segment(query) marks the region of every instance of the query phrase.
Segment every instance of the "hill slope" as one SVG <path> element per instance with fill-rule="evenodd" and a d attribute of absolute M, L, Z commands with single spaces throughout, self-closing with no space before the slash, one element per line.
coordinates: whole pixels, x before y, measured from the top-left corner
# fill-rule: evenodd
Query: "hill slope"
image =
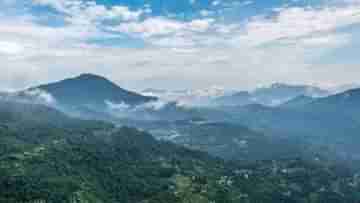
<path fill-rule="evenodd" d="M 317 99 L 312 97 L 301 95 L 280 105 L 281 108 L 291 108 L 293 109 L 300 108 L 315 101 Z"/>
<path fill-rule="evenodd" d="M 354 89 L 348 91 L 331 96 L 319 99 L 303 107 L 302 109 L 309 112 L 310 111 L 315 111 L 319 113 L 333 113 L 339 115 L 344 115 L 349 117 L 353 119 L 360 124 L 360 106 L 359 108 L 360 100 L 360 89 Z"/>
<path fill-rule="evenodd" d="M 176 144 L 184 146 L 184 147 L 209 153 L 210 155 L 222 158 L 226 160 L 234 160 L 248 162 L 254 162 L 260 160 L 268 160 L 286 158 L 293 157 L 291 158 L 299 157 L 301 153 L 300 149 L 302 145 L 296 141 L 267 136 L 238 124 L 225 123 L 221 122 L 211 122 L 198 118 L 199 119 L 194 118 L 194 119 L 171 122 L 164 121 L 152 122 L 129 122 L 130 125 L 139 127 L 148 131 L 157 139 L 170 141 Z"/>
<path fill-rule="evenodd" d="M 218 202 L 222 203 L 243 202 L 279 202 L 279 200 L 290 203 L 303 202 L 312 202 L 316 203 L 325 202 L 359 202 L 359 180 L 355 174 L 343 167 L 334 168 L 319 161 L 315 162 L 307 162 L 297 159 L 266 162 L 260 162 L 250 165 L 241 165 L 234 163 L 226 163 L 202 153 L 185 149 L 169 143 L 156 141 L 149 134 L 129 128 L 114 129 L 105 127 L 96 129 L 84 126 L 80 128 L 66 125 L 53 127 L 49 127 L 47 122 L 40 122 L 36 125 L 30 124 L 18 129 L 17 120 L 11 120 L 0 126 L 0 202 L 9 203 L 28 202 L 71 203 L 106 203 L 110 202 L 133 203 L 181 203 L 190 202 L 203 203 Z"/>

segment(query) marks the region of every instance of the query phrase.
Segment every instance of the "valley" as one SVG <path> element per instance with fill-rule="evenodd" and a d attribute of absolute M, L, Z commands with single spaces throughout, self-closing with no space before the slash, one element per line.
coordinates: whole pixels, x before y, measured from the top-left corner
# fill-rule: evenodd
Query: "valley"
<path fill-rule="evenodd" d="M 123 90 L 104 78 L 97 76 L 82 75 L 77 78 L 34 88 L 16 93 L 4 94 L 0 101 L 0 137 L 1 141 L 0 162 L 0 202 L 34 202 L 65 203 L 84 202 L 96 203 L 101 202 L 144 203 L 227 202 L 355 202 L 359 201 L 358 156 L 356 133 L 359 129 L 356 116 L 348 111 L 335 112 L 328 110 L 330 105 L 346 105 L 350 109 L 355 91 L 344 99 L 340 94 L 304 102 L 296 97 L 282 106 L 273 107 L 256 104 L 241 106 L 203 106 L 195 107 L 179 106 L 175 101 L 157 106 L 153 104 L 160 100 L 125 91 L 121 94 L 111 91 L 114 89 Z M 108 108 L 105 92 L 110 92 L 122 106 L 115 109 Z M 88 93 L 66 97 L 68 89 Z M 92 84 L 102 91 L 88 92 L 86 84 Z M 52 102 L 45 102 L 42 94 L 52 97 Z M 125 103 L 134 99 L 145 103 Z M 29 94 L 28 91 L 35 91 L 39 94 Z"/>

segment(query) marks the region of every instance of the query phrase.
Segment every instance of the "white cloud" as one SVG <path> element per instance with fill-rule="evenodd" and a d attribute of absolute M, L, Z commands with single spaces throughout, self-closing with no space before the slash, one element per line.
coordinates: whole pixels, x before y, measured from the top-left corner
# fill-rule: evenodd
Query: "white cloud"
<path fill-rule="evenodd" d="M 152 44 L 168 47 L 174 47 L 193 46 L 198 43 L 194 41 L 204 37 L 211 27 L 215 20 L 211 18 L 199 19 L 195 19 L 189 22 L 185 22 L 173 19 L 162 17 L 152 17 L 140 22 L 135 22 L 123 23 L 116 27 L 112 28 L 112 30 L 117 32 L 126 33 L 132 36 L 138 37 Z"/>
<path fill-rule="evenodd" d="M 172 48 L 171 50 L 174 52 L 182 54 L 193 54 L 197 52 L 199 51 L 197 49 L 193 49 L 189 48 L 191 49 L 177 48 Z"/>
<path fill-rule="evenodd" d="M 45 104 L 50 105 L 54 105 L 56 103 L 56 99 L 49 93 L 43 90 L 37 89 L 32 89 L 34 90 L 29 90 L 24 92 L 25 96 L 29 97 L 33 102 Z"/>
<path fill-rule="evenodd" d="M 107 15 L 111 18 L 115 18 L 120 16 L 121 18 L 122 19 L 126 21 L 137 20 L 138 20 L 141 15 L 142 15 L 144 11 L 140 10 L 136 11 L 130 11 L 128 7 L 120 6 L 114 6 Z"/>
<path fill-rule="evenodd" d="M 360 6 L 354 5 L 353 6 L 339 7 L 309 8 L 305 8 L 295 7 L 282 9 L 277 16 L 271 18 L 260 16 L 254 18 L 247 23 L 244 32 L 240 30 L 237 39 L 245 42 L 246 41 L 251 44 L 256 45 L 273 41 L 294 38 L 303 37 L 317 33 L 323 33 L 336 31 L 337 29 L 360 22 Z"/>
<path fill-rule="evenodd" d="M 110 101 L 105 101 L 105 103 L 111 111 L 115 110 L 116 111 L 124 111 L 129 110 L 129 109 L 131 106 L 123 102 L 118 104 L 116 103 L 114 103 Z"/>
<path fill-rule="evenodd" d="M 156 17 L 154 18 L 146 19 L 145 21 L 141 22 L 134 22 L 121 24 L 119 27 L 113 29 L 122 32 L 132 34 L 132 33 L 139 34 L 144 37 L 150 37 L 160 35 L 165 35 L 169 34 L 174 33 L 185 28 L 184 24 L 175 20 L 172 20 L 160 17 Z"/>
<path fill-rule="evenodd" d="M 12 55 L 14 54 L 18 54 L 23 51 L 24 48 L 20 44 L 12 42 L 2 41 L 0 41 L 0 55 L 1 53 L 6 54 Z"/>
<path fill-rule="evenodd" d="M 56 105 L 56 99 L 49 93 L 43 90 L 37 89 L 31 89 L 33 90 L 28 90 L 20 92 L 12 91 L 12 90 L 0 93 L 0 99 L 5 100 L 21 102 L 28 103 L 33 103 L 38 104 L 49 105 L 51 106 Z"/>
<path fill-rule="evenodd" d="M 187 24 L 188 29 L 192 31 L 203 32 L 208 30 L 213 22 L 214 22 L 214 19 L 195 19 L 197 20 L 192 20 L 191 22 Z"/>
<path fill-rule="evenodd" d="M 221 4 L 221 1 L 220 0 L 216 0 L 212 2 L 213 7 L 214 6 L 217 6 Z"/>
<path fill-rule="evenodd" d="M 126 87 L 166 87 L 173 88 L 204 87 L 216 84 L 227 87 L 251 88 L 259 84 L 267 84 L 277 81 L 287 82 L 287 81 L 311 83 L 336 83 L 356 81 L 355 76 L 360 74 L 358 67 L 349 66 L 345 74 L 342 64 L 321 68 L 310 62 L 314 58 L 321 58 L 323 54 L 351 43 L 357 36 L 337 29 L 360 22 L 360 6 L 353 4 L 340 7 L 304 8 L 283 8 L 274 16 L 260 16 L 237 22 L 228 22 L 206 17 L 186 21 L 164 17 L 154 17 L 143 15 L 148 6 L 135 11 L 122 6 L 105 7 L 96 3 L 77 0 L 32 0 L 38 5 L 50 6 L 60 12 L 68 23 L 64 26 L 53 27 L 35 23 L 39 20 L 35 16 L 0 17 L 0 54 L 1 68 L 7 70 L 0 76 L 1 88 L 19 88 L 36 85 L 40 82 L 48 82 L 79 74 L 83 72 L 91 72 L 104 75 Z M 144 40 L 152 45 L 140 49 L 130 48 L 120 48 L 89 44 L 89 40 L 94 38 L 107 39 L 121 36 L 125 33 L 136 39 Z M 103 24 L 103 19 L 118 19 L 113 26 Z M 139 66 L 139 61 L 146 61 L 146 66 Z M 117 31 L 111 34 L 103 30 Z M 272 46 L 257 46 L 270 44 Z"/>
<path fill-rule="evenodd" d="M 33 17 L 25 18 L 26 19 L 20 18 L 12 17 L 10 18 L 4 18 L 0 19 L 0 36 L 2 40 L 8 40 L 14 43 L 21 44 L 27 44 L 28 46 L 37 45 L 46 46 L 50 44 L 63 44 L 64 42 L 68 43 L 81 42 L 85 41 L 92 37 L 101 36 L 106 37 L 110 35 L 105 33 L 95 27 L 89 26 L 90 27 L 82 26 L 84 27 L 78 26 L 52 27 L 41 25 L 36 24 L 32 18 Z"/>
<path fill-rule="evenodd" d="M 360 22 L 360 5 L 356 4 L 350 4 L 342 7 L 326 6 L 318 8 L 304 7 L 284 7 L 277 10 L 277 15 L 271 17 L 259 15 L 242 22 L 232 23 L 220 23 L 211 18 L 194 19 L 187 22 L 175 19 L 164 17 L 148 17 L 141 20 L 139 19 L 148 7 L 144 6 L 142 10 L 131 11 L 128 7 L 120 6 L 113 6 L 108 8 L 91 1 L 86 2 L 79 0 L 33 0 L 35 4 L 50 6 L 69 15 L 64 19 L 73 25 L 66 27 L 66 34 L 71 35 L 87 35 L 81 37 L 87 39 L 93 36 L 101 36 L 107 35 L 102 30 L 109 30 L 118 32 L 118 34 L 125 33 L 133 37 L 142 39 L 152 44 L 163 46 L 188 46 L 229 44 L 257 46 L 266 43 L 291 39 L 302 38 L 315 34 L 332 32 L 339 28 Z M 111 18 L 118 19 L 124 21 L 113 26 L 103 25 L 102 20 Z M 251 1 L 245 1 L 240 3 L 245 6 L 254 3 Z M 213 6 L 222 3 L 217 0 L 212 2 Z M 205 16 L 209 15 L 208 11 L 202 11 L 201 15 Z M 55 30 L 57 34 L 63 30 Z M 50 33 L 40 32 L 48 35 Z"/>
<path fill-rule="evenodd" d="M 157 111 L 162 109 L 168 105 L 169 103 L 169 101 L 162 100 L 158 99 L 159 100 L 155 101 L 148 102 L 144 104 L 137 106 L 134 110 L 134 111 L 149 110 L 153 110 Z"/>
<path fill-rule="evenodd" d="M 213 12 L 208 10 L 204 10 L 206 9 L 202 10 L 199 12 L 201 16 L 206 17 L 211 16 L 209 15 L 213 14 Z"/>
<path fill-rule="evenodd" d="M 318 36 L 303 38 L 305 39 L 299 40 L 306 46 L 329 46 L 327 47 L 335 46 L 335 47 L 344 45 L 350 43 L 351 39 L 351 35 L 347 34 L 330 34 L 328 35 Z"/>
<path fill-rule="evenodd" d="M 255 1 L 248 0 L 243 2 L 242 3 L 241 1 L 240 6 L 248 6 L 255 3 L 253 2 Z"/>
<path fill-rule="evenodd" d="M 360 5 L 354 4 L 340 7 L 328 6 L 317 8 L 305 7 L 285 7 L 278 10 L 276 15 L 270 17 L 259 15 L 242 22 L 224 23 L 211 18 L 195 19 L 189 22 L 181 21 L 164 17 L 151 17 L 142 21 L 123 23 L 111 29 L 134 36 L 144 39 L 152 44 L 163 46 L 212 46 L 216 45 L 245 46 L 256 46 L 268 43 L 286 41 L 290 40 L 294 43 L 313 43 L 318 42 L 325 46 L 327 41 L 329 45 L 340 44 L 339 39 L 335 39 L 334 34 L 338 29 L 360 22 Z M 242 4 L 248 5 L 252 3 L 251 1 L 246 1 Z M 340 43 L 345 43 L 348 41 L 343 38 Z M 309 40 L 303 39 L 304 38 L 309 38 Z"/>
<path fill-rule="evenodd" d="M 214 20 L 212 19 L 198 19 L 188 22 L 184 22 L 176 20 L 166 18 L 162 17 L 152 17 L 154 18 L 149 18 L 141 22 L 137 22 L 123 23 L 117 27 L 113 29 L 122 32 L 132 34 L 139 34 L 145 38 L 171 34 L 176 35 L 181 35 L 187 32 L 204 32 L 209 29 L 211 24 Z"/>
<path fill-rule="evenodd" d="M 66 15 L 65 19 L 68 23 L 76 25 L 93 25 L 101 22 L 107 19 L 116 19 L 124 21 L 136 21 L 145 11 L 141 9 L 133 11 L 125 6 L 112 6 L 108 8 L 103 5 L 98 4 L 94 1 L 70 0 L 32 0 L 34 5 L 43 6 L 47 6 L 51 7 L 61 13 Z"/>
<path fill-rule="evenodd" d="M 66 9 L 67 5 L 65 4 L 70 4 L 70 2 L 77 2 L 77 4 L 81 4 L 80 3 L 79 1 L 73 1 L 57 0 L 32 0 L 35 5 L 39 5 L 52 7 L 53 8 L 57 10 L 62 12 L 66 12 L 68 10 Z"/>

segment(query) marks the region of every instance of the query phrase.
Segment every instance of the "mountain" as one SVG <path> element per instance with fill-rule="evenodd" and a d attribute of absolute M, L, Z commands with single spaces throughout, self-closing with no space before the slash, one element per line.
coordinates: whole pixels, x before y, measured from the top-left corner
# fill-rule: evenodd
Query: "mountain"
<path fill-rule="evenodd" d="M 33 121 L 46 122 L 50 121 L 59 120 L 63 121 L 67 118 L 65 115 L 58 111 L 49 107 L 37 104 L 23 103 L 17 102 L 13 102 L 5 100 L 5 101 L 0 99 L 0 121 L 4 123 L 5 122 L 12 122 L 10 121 L 18 122 L 23 120 L 26 121 Z"/>
<path fill-rule="evenodd" d="M 231 90 L 227 90 L 223 88 L 214 86 L 209 88 L 203 89 L 197 89 L 191 90 L 193 89 L 186 90 L 188 89 L 178 90 L 168 90 L 154 89 L 150 88 L 146 89 L 141 92 L 144 95 L 157 97 L 165 101 L 173 102 L 177 102 L 181 105 L 188 106 L 206 106 L 210 105 L 212 99 L 214 99 L 227 95 L 232 92 Z"/>
<path fill-rule="evenodd" d="M 241 91 L 234 94 L 228 95 L 221 97 L 217 98 L 212 102 L 216 105 L 225 106 L 242 106 L 250 104 L 254 102 L 252 97 L 251 93 L 250 93 L 246 91 Z"/>
<path fill-rule="evenodd" d="M 302 96 L 314 97 L 315 98 L 320 97 L 324 97 L 330 95 L 330 92 L 327 91 L 320 88 L 306 85 L 291 85 L 279 83 L 275 83 L 268 87 L 258 88 L 251 92 L 243 91 L 229 95 L 218 98 L 214 101 L 215 104 L 223 106 L 242 106 L 250 104 L 261 104 L 267 106 L 277 106 L 287 102 L 297 97 Z"/>
<path fill-rule="evenodd" d="M 312 97 L 302 95 L 301 96 L 295 97 L 295 98 L 288 101 L 280 105 L 281 108 L 298 108 L 311 103 L 312 102 L 313 102 L 317 99 Z"/>
<path fill-rule="evenodd" d="M 194 167 L 207 169 L 205 175 L 213 174 L 218 176 L 222 173 L 217 171 L 217 165 L 223 163 L 203 153 L 195 152 L 167 143 L 160 143 L 153 139 L 150 134 L 140 132 L 134 129 L 127 128 L 115 129 L 113 127 L 95 128 L 91 121 L 84 121 L 82 126 L 74 126 L 71 122 L 61 126 L 49 126 L 49 123 L 57 123 L 57 120 L 74 120 L 59 112 L 54 115 L 57 111 L 41 105 L 36 105 L 36 109 L 32 104 L 5 102 L 0 110 L 0 115 L 7 113 L 13 115 L 18 115 L 17 119 L 0 119 L 0 202 L 64 202 L 69 203 L 78 202 L 82 203 L 89 202 L 93 203 L 104 202 L 120 202 L 129 203 L 145 201 L 156 202 L 179 202 L 173 192 L 184 189 L 176 186 L 183 180 L 190 180 L 192 176 L 198 174 Z M 22 109 L 31 109 L 32 114 L 44 117 L 48 114 L 49 121 L 41 120 L 36 124 L 26 115 L 29 113 L 22 113 Z"/>
<path fill-rule="evenodd" d="M 330 87 L 329 90 L 334 94 L 338 94 L 349 90 L 356 89 L 360 88 L 360 84 L 354 83 L 348 83 L 350 84 L 345 84 L 337 86 Z"/>
<path fill-rule="evenodd" d="M 96 109 L 103 109 L 107 107 L 106 102 L 111 102 L 117 104 L 124 104 L 128 105 L 133 106 L 156 100 L 156 97 L 147 97 L 121 88 L 112 82 L 107 79 L 103 77 L 91 74 L 83 74 L 77 77 L 68 79 L 57 82 L 36 87 L 31 88 L 26 91 L 39 90 L 44 91 L 49 94 L 55 99 L 58 104 L 67 106 L 68 107 L 76 107 L 83 106 L 90 107 Z"/>
<path fill-rule="evenodd" d="M 259 88 L 254 91 L 253 94 L 256 101 L 259 101 L 260 104 L 267 104 L 271 106 L 275 106 L 290 100 L 296 97 L 304 95 L 304 96 L 317 97 L 322 97 L 326 96 L 330 94 L 328 91 L 321 89 L 317 87 L 305 85 L 291 85 L 279 83 L 274 83 L 276 84 L 273 84 L 269 87 Z"/>
<path fill-rule="evenodd" d="M 249 202 L 266 202 L 273 203 L 281 201 L 290 203 L 303 202 L 319 203 L 324 202 L 334 203 L 359 202 L 359 189 L 360 182 L 355 172 L 341 165 L 333 165 L 320 158 L 313 161 L 298 159 L 263 161 L 250 164 L 227 162 L 212 157 L 204 153 L 191 150 L 166 142 L 156 141 L 150 134 L 126 127 L 117 128 L 113 126 L 98 128 L 94 128 L 90 121 L 85 121 L 82 126 L 74 126 L 69 123 L 62 126 L 49 126 L 48 122 L 52 123 L 54 119 L 72 119 L 62 115 L 49 116 L 50 121 L 41 120 L 35 126 L 28 117 L 22 118 L 21 111 L 13 112 L 12 107 L 6 108 L 9 103 L 3 103 L 4 108 L 0 109 L 0 115 L 7 109 L 8 114 L 17 114 L 21 118 L 8 121 L 0 120 L 0 202 L 8 203 L 25 202 L 72 203 L 105 203 L 110 202 L 133 203 L 180 203 L 189 202 L 204 203 L 217 202 L 222 203 Z M 34 115 L 42 115 L 46 112 L 56 111 L 40 105 L 35 108 L 29 107 Z M 19 120 L 26 122 L 26 126 L 17 124 Z M 30 104 L 21 103 L 26 106 Z"/>
<path fill-rule="evenodd" d="M 222 158 L 226 160 L 238 160 L 249 162 L 254 162 L 260 160 L 268 160 L 294 157 L 299 157 L 301 145 L 290 140 L 267 136 L 261 133 L 252 130 L 239 124 L 234 124 L 218 122 L 210 122 L 204 119 L 198 118 L 194 118 L 190 120 L 177 121 L 172 123 L 167 123 L 163 122 L 156 125 L 154 123 L 144 128 L 150 132 L 157 139 L 170 141 L 176 144 L 195 150 L 206 152 L 214 156 Z M 281 145 L 281 148 L 277 147 Z"/>
<path fill-rule="evenodd" d="M 4 100 L 0 99 L 0 123 L 2 126 L 13 127 L 11 128 L 21 129 L 27 126 L 47 126 L 47 128 L 61 128 L 65 126 L 73 128 L 81 128 L 85 125 L 88 126 L 92 126 L 92 129 L 103 128 L 107 128 L 112 126 L 112 124 L 100 121 L 90 120 L 84 120 L 72 118 L 57 110 L 48 106 L 40 104 L 28 103 L 13 101 Z"/>
<path fill-rule="evenodd" d="M 278 137 L 296 137 L 321 151 L 321 148 L 326 148 L 330 151 L 332 151 L 342 158 L 360 160 L 360 151 L 358 148 L 360 141 L 358 134 L 360 130 L 360 89 L 353 89 L 342 93 L 319 98 L 313 98 L 306 96 L 299 96 L 277 107 L 272 107 L 256 104 L 242 106 L 231 106 L 218 108 L 218 110 L 223 111 L 225 116 L 222 116 L 225 122 L 230 122 L 245 125 L 252 129 L 263 132 L 267 135 Z"/>
<path fill-rule="evenodd" d="M 164 94 L 167 94 L 168 92 L 167 90 L 159 89 L 152 88 L 148 88 L 141 91 L 141 92 L 143 95 L 154 96 L 158 97 Z"/>
<path fill-rule="evenodd" d="M 305 111 L 314 111 L 320 113 L 332 113 L 335 115 L 341 115 L 346 116 L 354 120 L 360 124 L 360 110 L 359 106 L 360 102 L 360 89 L 353 89 L 342 93 L 319 99 L 313 102 L 306 105 L 302 108 Z"/>
<path fill-rule="evenodd" d="M 241 107 L 223 107 L 218 111 L 223 111 L 226 116 L 222 116 L 224 122 L 239 124 L 244 125 L 259 132 L 263 132 L 269 136 L 287 138 L 295 138 L 308 144 L 310 148 L 316 149 L 318 151 L 331 151 L 340 158 L 360 160 L 360 151 L 358 147 L 360 142 L 358 134 L 360 130 L 359 120 L 355 120 L 358 114 L 350 110 L 343 110 L 335 106 L 329 105 L 322 105 L 317 100 L 303 106 L 291 108 L 275 107 L 269 107 L 258 104 L 254 104 Z"/>

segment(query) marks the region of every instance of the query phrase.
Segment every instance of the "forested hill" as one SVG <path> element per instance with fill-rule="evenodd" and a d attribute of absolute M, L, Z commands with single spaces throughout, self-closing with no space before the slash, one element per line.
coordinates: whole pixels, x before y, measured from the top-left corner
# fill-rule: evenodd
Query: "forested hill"
<path fill-rule="evenodd" d="M 9 127 L 11 126 L 14 130 L 18 130 L 29 126 L 36 130 L 36 126 L 41 126 L 51 128 L 76 128 L 78 129 L 89 128 L 93 130 L 106 128 L 106 129 L 114 127 L 109 123 L 101 121 L 91 120 L 84 120 L 70 117 L 59 111 L 53 108 L 44 105 L 20 102 L 8 101 L 2 101 L 0 98 L 0 125 Z"/>
<path fill-rule="evenodd" d="M 58 118 L 63 120 L 70 119 L 60 113 L 48 117 L 52 119 L 45 122 L 38 119 L 34 124 L 29 117 L 25 119 L 0 119 L 0 203 L 33 203 L 37 202 L 58 203 L 181 203 L 189 202 L 200 203 L 215 202 L 219 203 L 246 202 L 256 203 L 301 202 L 321 203 L 360 202 L 359 178 L 355 173 L 342 166 L 336 167 L 320 160 L 310 162 L 299 159 L 285 160 L 276 160 L 245 165 L 227 162 L 211 157 L 204 153 L 188 150 L 170 143 L 157 141 L 149 134 L 130 128 L 123 128 L 117 129 L 110 125 L 100 122 L 94 129 L 92 121 L 79 121 L 77 125 L 64 122 L 60 125 L 49 126 L 52 120 Z M 49 112 L 42 109 L 47 107 L 39 106 L 32 113 L 33 117 L 41 116 L 40 112 Z M 13 115 L 11 108 L 1 108 L 0 115 L 8 114 Z M 19 111 L 15 114 L 20 118 L 28 116 Z M 18 104 L 2 103 L 2 105 L 20 105 Z"/>

